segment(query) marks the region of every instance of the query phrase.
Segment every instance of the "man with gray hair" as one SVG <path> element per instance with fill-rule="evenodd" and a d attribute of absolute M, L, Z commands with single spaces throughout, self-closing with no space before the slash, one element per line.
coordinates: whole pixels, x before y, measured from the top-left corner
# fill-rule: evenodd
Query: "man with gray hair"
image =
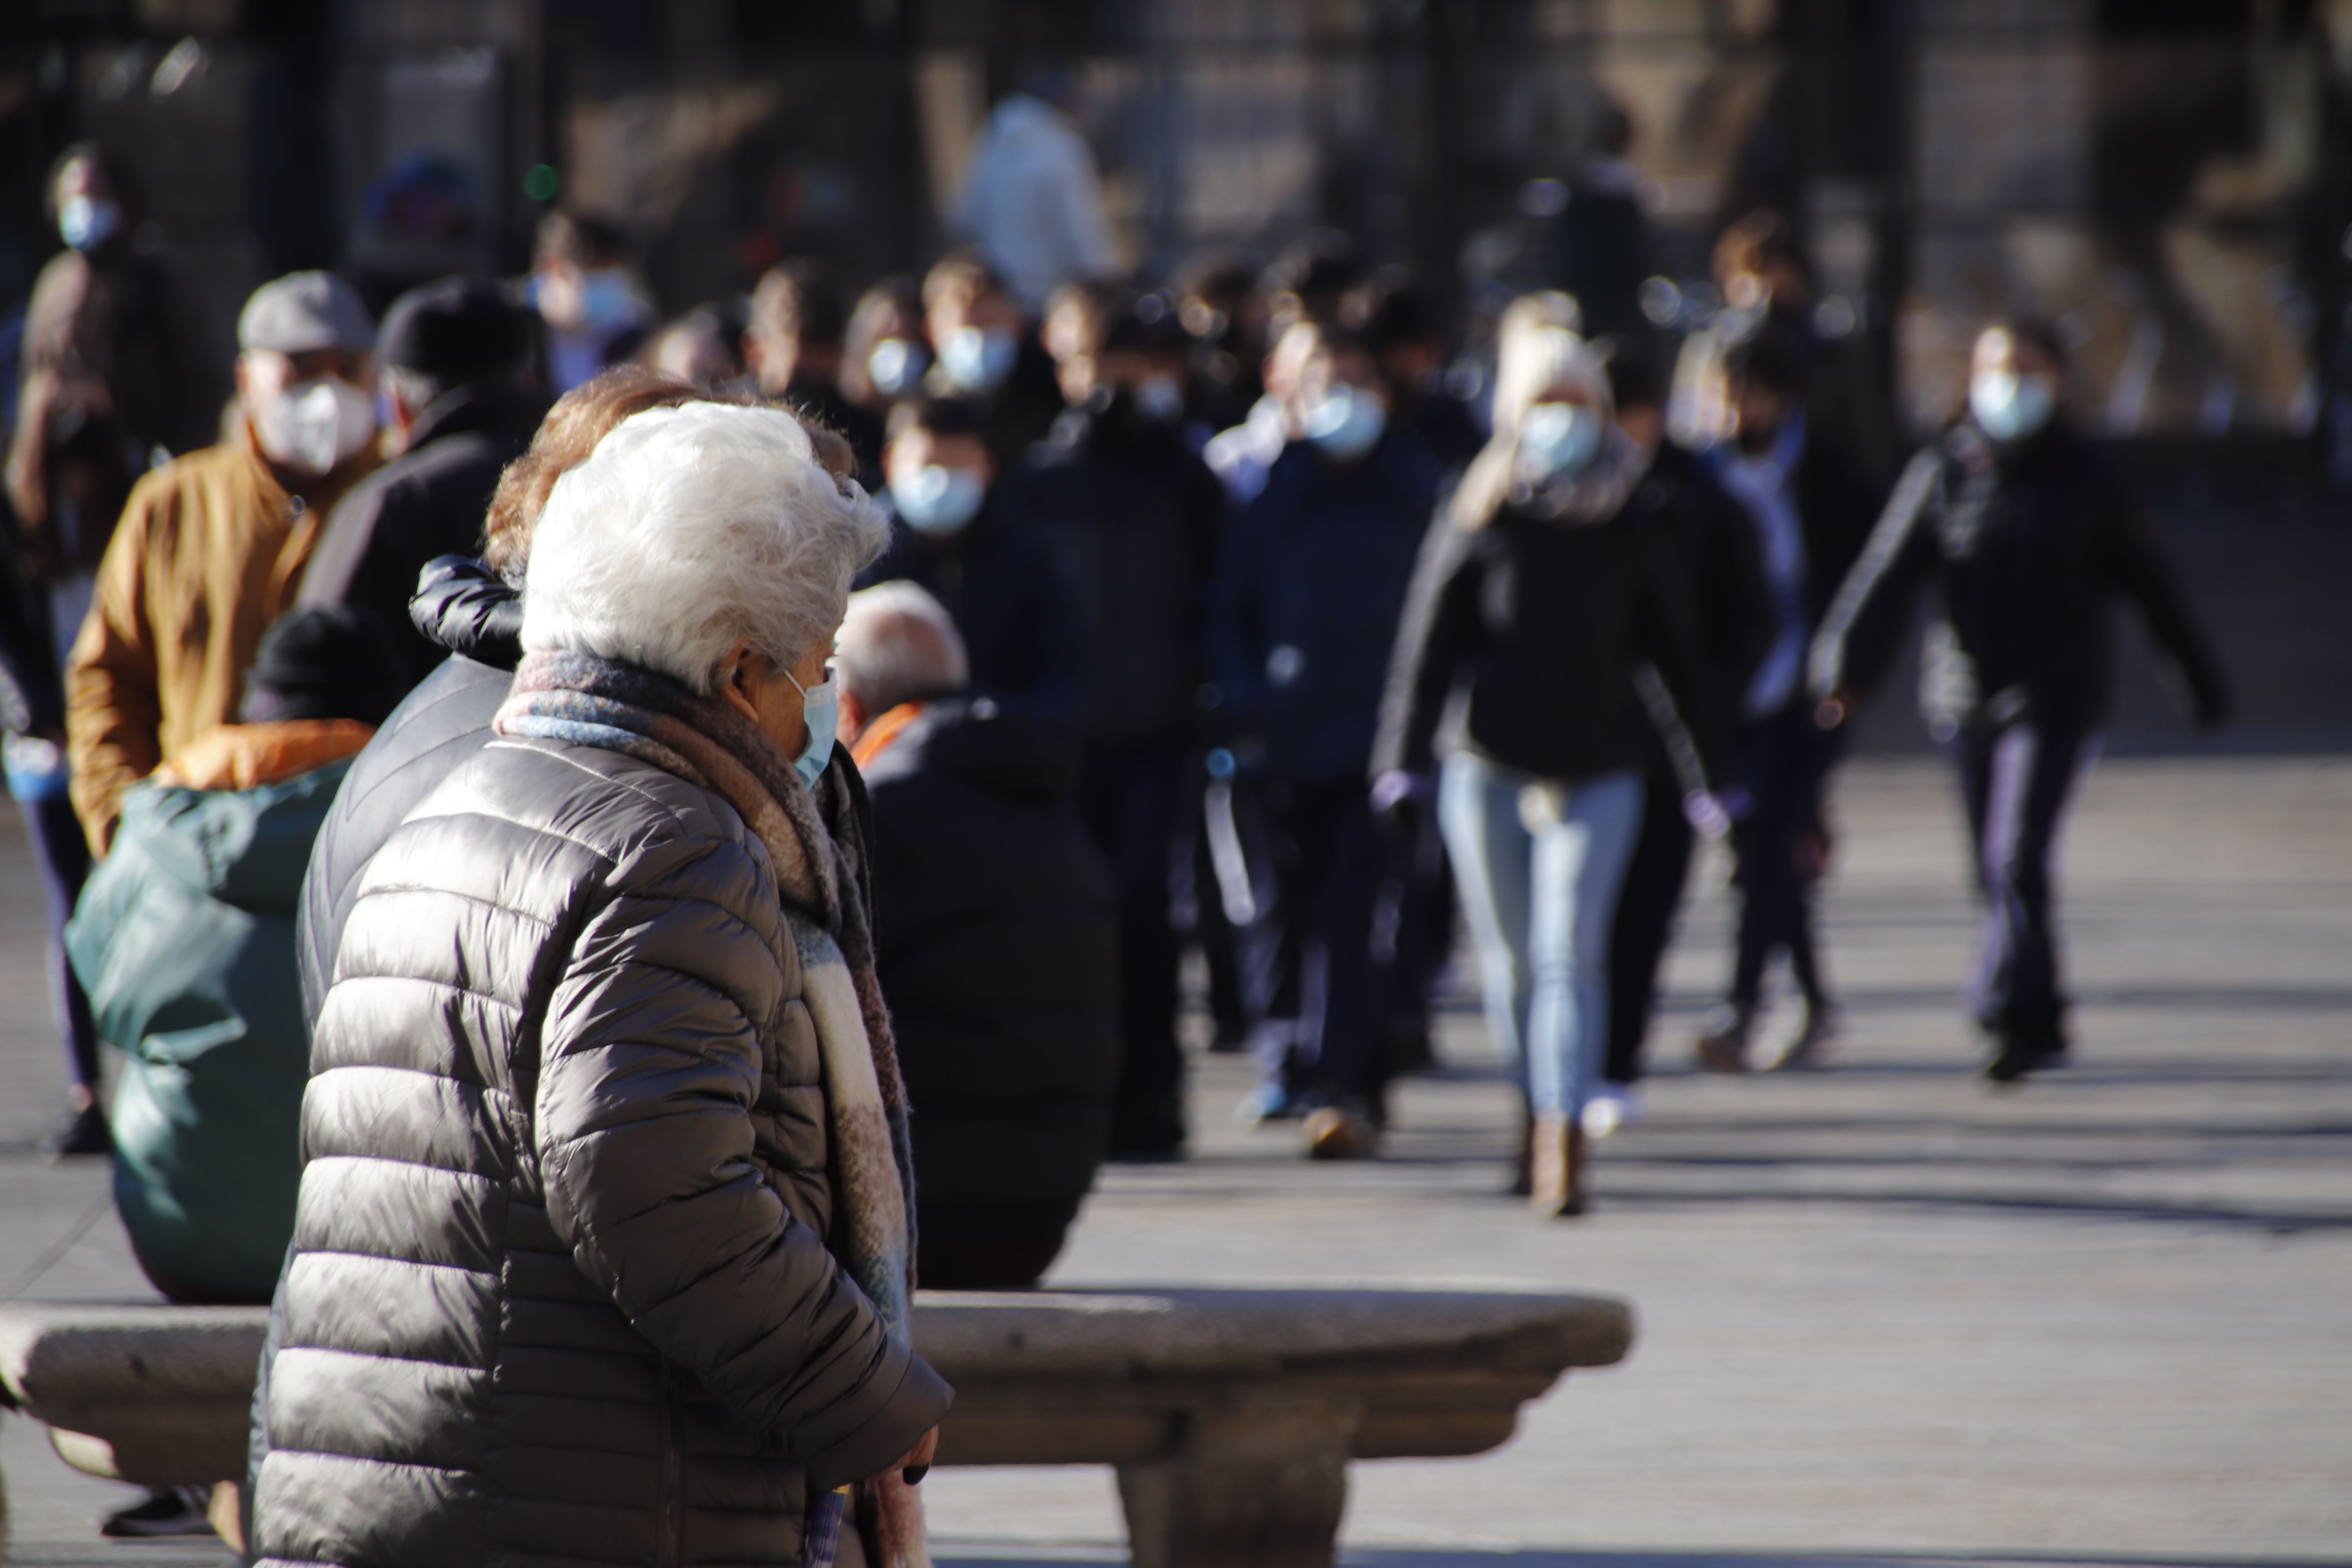
<path fill-rule="evenodd" d="M 835 647 L 835 668 L 843 688 L 843 714 L 853 733 L 864 731 L 867 721 L 903 710 L 912 718 L 924 698 L 959 694 L 969 685 L 969 658 L 962 639 L 946 608 L 926 590 L 913 583 L 897 579 L 853 594 Z"/>
<path fill-rule="evenodd" d="M 229 438 L 153 468 L 135 484 L 99 570 L 92 606 L 71 651 L 66 677 L 71 796 L 93 851 L 102 857 L 112 839 L 123 791 L 206 731 L 236 717 L 245 673 L 267 628 L 292 605 L 327 513 L 377 461 L 373 323 L 354 289 L 332 273 L 293 273 L 257 289 L 239 317 L 238 419 Z"/>
<path fill-rule="evenodd" d="M 1021 1289 L 1036 1283 L 1057 1255 L 1105 1152 L 1120 1048 L 1117 1013 L 1118 903 L 1109 870 L 1074 808 L 1077 745 L 1067 729 L 967 695 L 964 645 L 945 608 L 919 584 L 895 580 L 854 595 L 837 640 L 835 669 L 843 688 L 841 734 L 866 776 L 874 825 L 877 965 L 921 1139 L 916 1149 L 920 1278 L 937 1289 Z"/>

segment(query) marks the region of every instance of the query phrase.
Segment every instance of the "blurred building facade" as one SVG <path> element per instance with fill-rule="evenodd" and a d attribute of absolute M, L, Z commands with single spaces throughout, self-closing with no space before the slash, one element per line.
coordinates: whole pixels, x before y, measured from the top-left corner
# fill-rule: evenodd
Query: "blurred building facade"
<path fill-rule="evenodd" d="M 943 217 L 991 102 L 1051 68 L 1097 153 L 1122 247 L 1146 282 L 1202 246 L 1232 246 L 1259 258 L 1316 226 L 1351 232 L 1370 260 L 1408 263 L 1468 315 L 1520 280 L 1529 224 L 1552 214 L 1616 104 L 1632 121 L 1631 163 L 1654 225 L 1659 287 L 1643 302 L 1662 324 L 1706 301 L 1709 245 L 1726 221 L 1764 204 L 1795 219 L 1822 275 L 1816 326 L 1874 343 L 1912 427 L 1932 426 L 1957 396 L 1960 345 L 1987 311 L 2011 305 L 2056 317 L 2079 351 L 2087 420 L 2118 436 L 2248 433 L 2300 439 L 2352 481 L 2352 0 L 19 0 L 0 21 L 0 300 L 20 299 L 54 240 L 40 214 L 39 171 L 68 140 L 91 135 L 120 146 L 144 176 L 149 215 L 228 310 L 252 281 L 295 266 L 331 265 L 391 282 L 457 268 L 520 271 L 537 214 L 554 202 L 620 218 L 643 242 L 646 276 L 668 309 L 741 289 L 779 256 L 816 253 L 858 279 L 919 267 L 953 238 Z"/>

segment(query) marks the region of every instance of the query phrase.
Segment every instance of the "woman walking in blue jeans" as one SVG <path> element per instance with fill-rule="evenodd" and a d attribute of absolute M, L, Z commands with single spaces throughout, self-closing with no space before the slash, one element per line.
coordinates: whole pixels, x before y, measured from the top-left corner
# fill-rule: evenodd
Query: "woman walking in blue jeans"
<path fill-rule="evenodd" d="M 1516 303 L 1503 321 L 1493 437 L 1441 514 L 1423 550 L 1396 651 L 1374 769 L 1375 807 L 1395 813 L 1433 797 L 1483 965 L 1489 1031 L 1518 1065 L 1528 1108 L 1528 1182 L 1534 1207 L 1552 1216 L 1583 1212 L 1581 1109 L 1605 1048 L 1609 934 L 1620 884 L 1642 819 L 1642 726 L 1663 721 L 1706 779 L 1722 781 L 1730 752 L 1727 700 L 1703 675 L 1685 589 L 1670 563 L 1675 510 L 1697 502 L 1684 482 L 1651 469 L 1650 454 L 1616 426 L 1601 359 L 1572 330 L 1574 306 L 1559 295 L 1533 295 Z M 1441 721 L 1465 690 L 1464 717 L 1440 745 Z"/>

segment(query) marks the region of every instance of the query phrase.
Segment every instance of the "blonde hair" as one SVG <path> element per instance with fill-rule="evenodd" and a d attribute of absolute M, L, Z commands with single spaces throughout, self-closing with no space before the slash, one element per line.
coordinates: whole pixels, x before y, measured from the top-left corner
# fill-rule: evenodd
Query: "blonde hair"
<path fill-rule="evenodd" d="M 1520 428 L 1528 410 L 1550 390 L 1566 385 L 1584 391 L 1603 413 L 1613 413 L 1613 402 L 1602 359 L 1579 333 L 1580 313 L 1576 301 L 1563 293 L 1546 291 L 1520 296 L 1506 310 L 1498 325 L 1497 365 L 1490 440 L 1470 466 L 1456 490 L 1451 511 L 1456 526 L 1474 531 L 1488 525 L 1509 493 L 1517 463 Z"/>

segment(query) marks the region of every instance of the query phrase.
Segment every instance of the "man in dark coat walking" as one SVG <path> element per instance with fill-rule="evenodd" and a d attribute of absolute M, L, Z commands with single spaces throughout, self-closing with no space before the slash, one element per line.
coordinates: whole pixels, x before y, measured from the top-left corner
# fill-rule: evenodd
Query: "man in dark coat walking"
<path fill-rule="evenodd" d="M 1917 591 L 1932 580 L 1940 587 L 1945 618 L 1930 632 L 1922 695 L 1929 730 L 1955 752 L 1986 910 L 1972 1010 L 1995 1047 L 1985 1074 L 2004 1084 L 2065 1061 L 2070 1047 L 2054 921 L 2056 864 L 2064 813 L 2096 750 L 2113 687 L 2113 601 L 2132 600 L 2161 651 L 2179 671 L 2200 730 L 2223 723 L 2230 706 L 2223 673 L 2131 485 L 2063 416 L 2064 345 L 2042 323 L 2010 322 L 1989 327 L 1976 343 L 1966 415 L 1913 459 L 1812 644 L 1809 675 L 1823 723 L 1838 723 L 1885 675 Z"/>
<path fill-rule="evenodd" d="M 337 505 L 303 581 L 304 605 L 344 605 L 373 619 L 397 650 L 399 686 L 412 688 L 439 663 L 446 652 L 411 626 L 406 608 L 425 563 L 445 554 L 476 554 L 481 544 L 486 511 L 502 469 L 525 451 L 547 405 L 528 380 L 530 341 L 527 314 L 485 281 L 451 278 L 412 289 L 394 301 L 380 331 L 378 354 L 393 436 L 403 453 L 356 487 Z"/>
<path fill-rule="evenodd" d="M 962 642 L 943 606 L 912 582 L 896 581 L 856 594 L 835 644 L 844 738 L 866 779 L 874 823 L 877 968 L 920 1136 L 916 1144 L 919 1276 L 931 1288 L 1001 1289 L 1034 1286 L 1056 1256 L 1104 1154 L 1119 1053 L 1117 984 L 1118 900 L 1108 867 L 1074 809 L 1077 750 L 1074 733 L 969 694 Z"/>
<path fill-rule="evenodd" d="M 1175 1157 L 1182 1149 L 1181 1060 L 1176 1036 L 1180 944 L 1172 919 L 1171 867 L 1197 731 L 1203 663 L 1205 599 L 1223 524 L 1224 489 L 1189 446 L 1179 420 L 1142 392 L 1157 375 L 1182 374 L 1187 348 L 1172 317 L 1147 325 L 1130 315 L 1108 329 L 1087 405 L 1066 415 L 1050 440 L 1035 447 L 1013 484 L 1012 501 L 1051 546 L 1076 592 L 1087 635 L 1089 679 L 1082 716 L 1081 811 L 1113 866 L 1121 896 L 1122 1026 L 1126 1054 L 1111 1138 L 1114 1155 L 1141 1159 Z"/>
<path fill-rule="evenodd" d="M 1801 342 L 1769 325 L 1729 351 L 1725 363 L 1736 431 L 1708 452 L 1710 471 L 1751 522 L 1773 607 L 1772 634 L 1744 689 L 1730 693 L 1743 721 L 1746 787 L 1753 805 L 1734 831 L 1741 904 L 1733 973 L 1723 1012 L 1695 1047 L 1702 1067 L 1717 1071 L 1744 1071 L 1772 954 L 1784 951 L 1805 1007 L 1796 1031 L 1777 1044 L 1770 1065 L 1790 1068 L 1819 1065 L 1836 1027 L 1836 1009 L 1818 950 L 1811 895 L 1827 854 L 1822 797 L 1837 752 L 1836 737 L 1815 725 L 1803 669 L 1809 641 L 1866 541 L 1884 495 L 1838 442 L 1809 419 L 1809 379 Z"/>
<path fill-rule="evenodd" d="M 1384 1119 L 1385 1061 L 1372 921 L 1386 868 L 1364 785 L 1400 616 L 1437 500 L 1443 470 L 1414 429 L 1389 419 L 1390 397 L 1368 343 L 1339 328 L 1325 328 L 1301 374 L 1309 439 L 1290 443 L 1274 464 L 1263 492 L 1235 518 L 1220 577 L 1210 634 L 1226 712 L 1264 757 L 1279 883 L 1274 910 L 1247 932 L 1250 1026 L 1263 1079 L 1251 1109 L 1263 1119 L 1334 1110 L 1338 1116 L 1310 1117 L 1310 1152 L 1328 1156 L 1365 1154 Z"/>
<path fill-rule="evenodd" d="M 1607 366 L 1619 424 L 1636 442 L 1653 452 L 1646 479 L 1682 502 L 1661 514 L 1672 524 L 1665 552 L 1694 607 L 1699 661 L 1728 710 L 1750 679 L 1772 640 L 1775 614 L 1754 529 L 1743 510 L 1718 489 L 1703 458 L 1675 442 L 1665 432 L 1664 383 L 1637 349 L 1622 343 Z M 1601 1085 L 1587 1100 L 1583 1120 L 1588 1136 L 1604 1137 L 1640 1114 L 1637 1089 L 1643 1074 L 1643 1049 L 1655 1007 L 1660 972 L 1686 890 L 1696 837 L 1684 803 L 1698 783 L 1681 726 L 1660 709 L 1643 732 L 1644 803 L 1641 826 L 1619 898 L 1611 937 L 1608 1044 Z"/>

